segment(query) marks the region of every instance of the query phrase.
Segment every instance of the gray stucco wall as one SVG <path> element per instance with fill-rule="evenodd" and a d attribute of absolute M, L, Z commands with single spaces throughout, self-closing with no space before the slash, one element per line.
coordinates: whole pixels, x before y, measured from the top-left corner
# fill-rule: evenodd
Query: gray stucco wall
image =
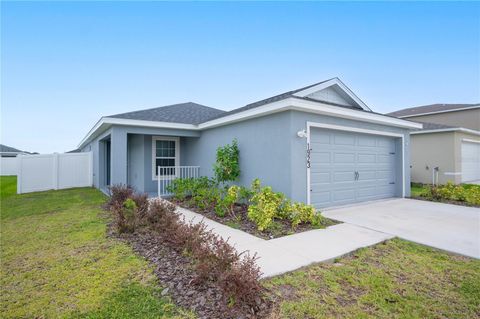
<path fill-rule="evenodd" d="M 238 141 L 240 156 L 240 163 L 241 175 L 238 184 L 245 185 L 250 185 L 253 179 L 260 178 L 263 184 L 272 186 L 275 190 L 290 194 L 291 175 L 289 171 L 290 165 L 290 142 L 292 133 L 290 127 L 290 112 L 282 112 L 240 122 L 203 131 L 200 139 L 186 138 L 182 146 L 181 155 L 184 159 L 184 165 L 200 165 L 202 175 L 213 176 L 213 164 L 215 163 L 216 149 L 220 146 L 231 143 L 235 137 Z"/>
<path fill-rule="evenodd" d="M 129 183 L 139 191 L 156 192 L 157 182 L 152 179 L 152 136 L 180 136 L 180 165 L 200 166 L 200 175 L 212 176 L 217 148 L 231 142 L 235 137 L 238 141 L 240 152 L 240 165 L 241 173 L 239 184 L 248 186 L 254 178 L 260 178 L 263 184 L 272 186 L 274 190 L 283 192 L 295 201 L 307 201 L 306 139 L 297 137 L 298 130 L 306 129 L 307 121 L 391 132 L 404 135 L 405 149 L 401 151 L 401 139 L 397 140 L 398 155 L 400 164 L 402 152 L 405 152 L 405 176 L 402 176 L 402 168 L 398 167 L 397 175 L 406 179 L 405 192 L 408 197 L 410 193 L 410 176 L 409 131 L 404 129 L 296 111 L 286 111 L 202 131 L 196 131 L 115 126 L 91 143 L 94 154 L 94 175 L 95 186 L 101 185 L 98 178 L 101 161 L 99 147 L 101 138 L 110 135 L 112 143 L 112 184 Z M 402 195 L 402 184 L 399 183 L 398 197 Z"/>

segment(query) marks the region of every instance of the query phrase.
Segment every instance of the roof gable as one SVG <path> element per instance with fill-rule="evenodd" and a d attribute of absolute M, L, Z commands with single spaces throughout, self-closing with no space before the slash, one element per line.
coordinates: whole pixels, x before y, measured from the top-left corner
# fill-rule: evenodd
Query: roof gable
<path fill-rule="evenodd" d="M 371 111 L 371 109 L 361 100 L 338 78 L 332 78 L 332 79 L 324 81 L 296 91 L 293 94 L 293 96 L 310 99 L 321 102 L 333 103 L 339 106 L 345 106 L 351 108 L 356 108 L 367 111 Z"/>

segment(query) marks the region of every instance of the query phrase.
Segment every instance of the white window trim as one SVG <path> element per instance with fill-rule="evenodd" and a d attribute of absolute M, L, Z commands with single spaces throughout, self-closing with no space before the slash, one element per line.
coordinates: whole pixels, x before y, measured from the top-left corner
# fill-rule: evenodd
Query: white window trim
<path fill-rule="evenodd" d="M 405 139 L 403 134 L 374 130 L 358 128 L 346 126 L 334 125 L 307 121 L 307 145 L 310 145 L 311 137 L 311 127 L 343 131 L 355 132 L 375 135 L 396 137 L 397 138 L 401 138 L 402 148 L 402 197 L 406 197 L 406 193 L 405 162 Z M 311 174 L 310 169 L 307 165 L 307 204 L 311 204 Z"/>
<path fill-rule="evenodd" d="M 178 167 L 180 163 L 180 138 L 178 137 L 166 136 L 153 136 L 152 139 L 152 181 L 156 181 L 158 180 L 158 176 L 156 174 L 157 167 L 156 166 L 156 141 L 174 141 L 175 143 L 175 167 Z M 173 176 L 163 176 L 159 179 L 171 178 Z"/>

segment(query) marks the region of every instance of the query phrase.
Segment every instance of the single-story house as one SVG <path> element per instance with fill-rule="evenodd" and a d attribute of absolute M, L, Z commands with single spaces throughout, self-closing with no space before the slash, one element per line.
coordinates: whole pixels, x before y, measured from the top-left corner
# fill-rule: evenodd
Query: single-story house
<path fill-rule="evenodd" d="M 31 154 L 31 153 L 23 151 L 20 150 L 6 145 L 0 144 L 0 157 L 15 157 L 18 155 L 26 155 Z"/>
<path fill-rule="evenodd" d="M 282 192 L 294 200 L 313 204 L 317 207 L 335 206 L 384 198 L 410 196 L 410 130 L 422 128 L 420 124 L 374 112 L 341 81 L 334 78 L 274 96 L 230 111 L 225 111 L 190 102 L 102 117 L 92 128 L 78 146 L 83 151 L 93 151 L 93 178 L 95 186 L 104 190 L 110 184 L 129 184 L 141 192 L 156 193 L 161 180 L 176 177 L 191 176 L 192 170 L 198 169 L 200 175 L 212 176 L 217 147 L 230 143 L 237 138 L 240 151 L 240 162 L 241 174 L 238 184 L 249 185 L 253 179 L 259 178 L 264 185 L 270 185 L 274 190 Z"/>
<path fill-rule="evenodd" d="M 411 176 L 412 182 L 434 184 L 444 184 L 451 181 L 457 184 L 462 183 L 480 183 L 480 104 L 434 104 L 400 110 L 389 114 L 399 118 L 423 123 L 423 129 L 411 132 Z"/>

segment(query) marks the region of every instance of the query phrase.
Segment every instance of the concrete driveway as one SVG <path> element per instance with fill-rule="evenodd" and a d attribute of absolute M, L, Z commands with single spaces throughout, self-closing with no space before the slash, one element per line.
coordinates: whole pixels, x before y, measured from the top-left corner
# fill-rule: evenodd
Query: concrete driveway
<path fill-rule="evenodd" d="M 324 216 L 351 224 L 382 232 L 415 242 L 448 251 L 480 259 L 480 208 L 475 208 L 410 199 L 392 199 L 388 200 L 367 203 L 346 207 L 326 210 L 322 211 Z"/>

